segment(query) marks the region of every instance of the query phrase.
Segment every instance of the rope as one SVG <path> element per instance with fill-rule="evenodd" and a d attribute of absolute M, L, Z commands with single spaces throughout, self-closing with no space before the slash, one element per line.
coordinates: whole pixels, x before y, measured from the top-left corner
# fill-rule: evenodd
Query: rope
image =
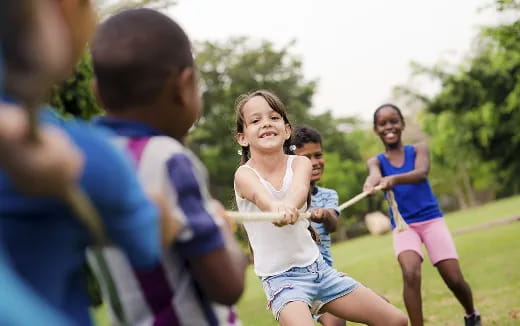
<path fill-rule="evenodd" d="M 389 190 L 386 192 L 387 196 L 387 200 L 393 215 L 394 221 L 395 222 L 397 231 L 400 232 L 404 231 L 409 228 L 408 227 L 408 226 L 404 220 L 398 209 L 398 207 L 394 194 L 392 190 Z"/>
<path fill-rule="evenodd" d="M 248 212 L 226 211 L 225 216 L 239 223 L 257 221 L 274 222 L 283 219 L 283 214 L 275 212 Z M 409 228 L 400 213 L 392 190 L 388 190 L 386 198 L 389 206 L 392 211 L 397 230 L 401 232 Z M 371 192 L 365 191 L 344 202 L 338 208 L 339 212 L 353 205 L 368 196 Z M 299 218 L 304 218 L 309 219 L 311 215 L 311 212 L 300 213 Z M 382 190 L 382 186 L 376 186 L 374 190 Z"/>

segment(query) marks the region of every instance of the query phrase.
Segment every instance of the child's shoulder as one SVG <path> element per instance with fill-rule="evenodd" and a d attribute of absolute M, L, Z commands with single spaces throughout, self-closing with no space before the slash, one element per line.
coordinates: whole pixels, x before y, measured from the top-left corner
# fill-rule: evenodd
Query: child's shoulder
<path fill-rule="evenodd" d="M 181 143 L 175 139 L 167 136 L 153 136 L 149 138 L 143 153 L 143 160 L 148 161 L 152 160 L 156 164 L 162 164 L 176 157 L 182 157 L 183 159 L 188 161 L 192 164 L 198 165 L 201 164 L 195 154 L 192 152 Z"/>
<path fill-rule="evenodd" d="M 287 155 L 290 159 L 292 156 L 293 161 L 292 162 L 293 169 L 300 168 L 308 168 L 312 169 L 312 164 L 310 160 L 310 159 L 305 156 L 299 155 Z"/>
<path fill-rule="evenodd" d="M 428 146 L 427 142 L 424 141 L 420 142 L 419 142 L 412 144 L 406 146 L 412 147 L 416 152 L 419 151 L 428 151 Z"/>
<path fill-rule="evenodd" d="M 323 187 L 319 186 L 316 186 L 317 190 L 317 195 L 321 195 L 330 196 L 334 195 L 337 196 L 337 191 L 336 191 L 333 189 Z"/>

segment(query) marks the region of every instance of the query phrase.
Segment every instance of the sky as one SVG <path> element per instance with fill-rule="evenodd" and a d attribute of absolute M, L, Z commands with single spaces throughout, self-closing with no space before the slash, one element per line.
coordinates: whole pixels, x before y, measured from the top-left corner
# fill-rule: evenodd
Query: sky
<path fill-rule="evenodd" d="M 192 40 L 225 40 L 234 36 L 247 36 L 253 39 L 268 39 L 281 48 L 292 40 L 297 41 L 292 52 L 302 59 L 305 79 L 318 79 L 318 86 L 313 103 L 313 113 L 319 113 L 330 109 L 336 117 L 353 115 L 368 121 L 375 108 L 385 102 L 393 100 L 392 91 L 394 86 L 409 84 L 428 94 L 435 94 L 439 85 L 426 79 L 410 80 L 410 62 L 415 61 L 429 66 L 441 60 L 456 64 L 470 51 L 472 42 L 478 32 L 479 26 L 497 23 L 498 17 L 493 9 L 481 10 L 490 4 L 493 0 L 357 0 L 177 0 L 178 4 L 166 12 L 185 29 Z"/>

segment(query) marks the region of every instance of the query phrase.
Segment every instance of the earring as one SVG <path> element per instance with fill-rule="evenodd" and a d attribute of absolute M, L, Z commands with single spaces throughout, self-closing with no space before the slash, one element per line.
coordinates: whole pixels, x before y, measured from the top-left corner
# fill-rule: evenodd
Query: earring
<path fill-rule="evenodd" d="M 241 149 L 237 151 L 237 154 L 240 156 L 242 156 L 243 153 Z"/>
<path fill-rule="evenodd" d="M 296 146 L 294 145 L 290 145 L 289 148 L 290 151 L 294 153 L 296 149 Z"/>

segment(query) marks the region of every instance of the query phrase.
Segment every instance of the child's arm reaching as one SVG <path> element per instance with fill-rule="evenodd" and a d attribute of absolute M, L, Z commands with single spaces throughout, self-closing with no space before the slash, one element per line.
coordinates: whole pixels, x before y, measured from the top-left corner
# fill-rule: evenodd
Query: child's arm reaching
<path fill-rule="evenodd" d="M 29 195 L 50 196 L 57 198 L 64 198 L 68 190 L 78 181 L 83 170 L 84 159 L 82 154 L 76 147 L 65 133 L 58 129 L 49 126 L 39 130 L 39 143 L 32 143 L 27 140 L 28 122 L 26 113 L 20 108 L 10 104 L 0 103 L 0 166 L 9 176 L 11 180 L 19 190 Z"/>
<path fill-rule="evenodd" d="M 369 192 L 371 195 L 375 193 L 374 187 L 378 185 L 382 179 L 382 175 L 380 169 L 380 165 L 379 161 L 377 157 L 371 157 L 367 162 L 367 167 L 369 171 L 369 174 L 366 179 L 363 187 L 363 191 L 365 192 Z"/>
<path fill-rule="evenodd" d="M 298 215 L 298 208 L 303 206 L 306 201 L 309 191 L 310 179 L 312 171 L 312 166 L 308 158 L 301 156 L 297 156 L 293 162 L 293 170 L 294 172 L 293 181 L 284 199 L 280 201 L 272 199 L 268 192 L 261 183 L 257 176 L 252 170 L 245 167 L 239 168 L 235 174 L 235 185 L 238 195 L 254 203 L 260 210 L 264 211 L 279 212 L 284 213 L 284 219 L 273 223 L 278 226 L 297 223 Z"/>
<path fill-rule="evenodd" d="M 310 161 L 307 157 L 303 156 L 296 156 L 293 162 L 293 167 L 294 173 L 293 180 L 290 187 L 287 192 L 286 198 L 283 200 L 290 205 L 299 208 L 303 206 L 306 202 L 309 194 L 310 188 L 310 181 L 312 173 L 312 165 Z"/>
<path fill-rule="evenodd" d="M 379 184 L 382 186 L 383 190 L 391 189 L 394 185 L 403 184 L 411 184 L 418 183 L 423 181 L 427 178 L 429 171 L 429 153 L 428 146 L 424 143 L 419 143 L 414 146 L 416 153 L 415 163 L 415 167 L 412 171 L 405 173 L 384 177 L 380 180 Z"/>
<path fill-rule="evenodd" d="M 321 223 L 323 224 L 325 228 L 328 233 L 332 233 L 336 231 L 337 225 L 338 213 L 334 209 L 328 208 L 329 209 L 323 208 L 317 208 L 312 210 L 310 219 L 314 222 Z"/>

